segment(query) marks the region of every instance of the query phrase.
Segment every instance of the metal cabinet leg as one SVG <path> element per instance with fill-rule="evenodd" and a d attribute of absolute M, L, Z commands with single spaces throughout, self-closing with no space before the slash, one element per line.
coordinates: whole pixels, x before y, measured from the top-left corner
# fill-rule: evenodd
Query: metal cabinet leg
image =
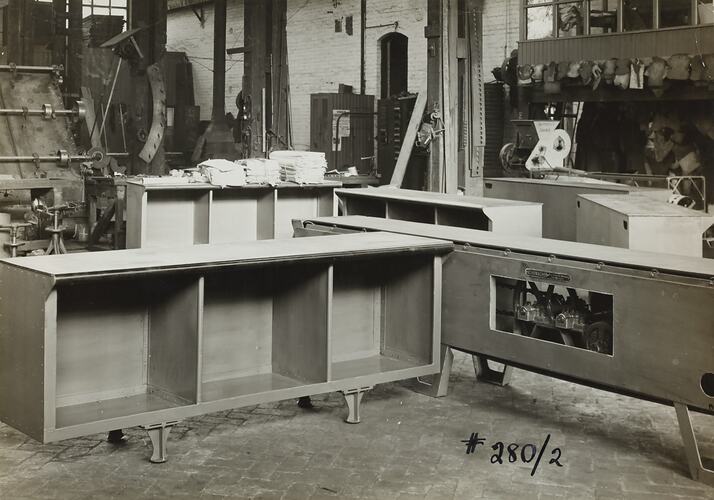
<path fill-rule="evenodd" d="M 714 470 L 705 468 L 703 464 L 692 425 L 687 405 L 675 402 L 674 404 L 681 433 L 691 476 L 695 480 L 714 487 Z"/>
<path fill-rule="evenodd" d="M 501 386 L 507 386 L 510 382 L 513 368 L 506 364 L 504 367 L 503 371 L 494 370 L 488 366 L 488 358 L 480 355 L 474 355 L 472 357 L 477 380 Z"/>
<path fill-rule="evenodd" d="M 342 392 L 348 407 L 348 415 L 345 421 L 351 424 L 356 424 L 360 423 L 360 406 L 362 398 L 365 392 L 372 389 L 372 387 L 363 387 L 365 388 L 356 389 Z"/>
<path fill-rule="evenodd" d="M 442 344 L 441 351 L 440 372 L 434 376 L 432 387 L 432 397 L 445 397 L 448 393 L 448 388 L 449 380 L 452 369 L 454 356 L 451 347 Z"/>
<path fill-rule="evenodd" d="M 171 421 L 142 427 L 147 431 L 152 443 L 153 451 L 150 461 L 153 463 L 163 463 L 167 461 L 167 443 L 169 434 L 172 427 L 178 423 L 177 421 Z"/>
<path fill-rule="evenodd" d="M 115 430 L 109 431 L 107 438 L 107 442 L 114 444 L 122 444 L 125 440 L 125 436 L 122 429 L 117 429 Z"/>

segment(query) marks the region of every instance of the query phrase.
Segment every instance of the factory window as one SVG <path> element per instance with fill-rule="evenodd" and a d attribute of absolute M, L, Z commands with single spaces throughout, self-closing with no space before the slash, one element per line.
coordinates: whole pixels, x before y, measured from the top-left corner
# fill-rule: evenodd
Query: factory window
<path fill-rule="evenodd" d="M 698 24 L 714 24 L 714 0 L 527 0 L 523 0 L 523 36 L 525 40 L 534 40 L 552 38 L 564 38 L 591 34 L 595 35 L 615 33 L 621 31 L 638 31 L 687 26 Z"/>
<path fill-rule="evenodd" d="M 127 14 L 127 0 L 83 0 L 83 17 L 98 15 L 107 16 L 119 16 L 126 20 Z"/>
<path fill-rule="evenodd" d="M 714 0 L 698 0 L 697 5 L 697 11 L 696 13 L 699 24 L 710 24 L 714 23 Z"/>
<path fill-rule="evenodd" d="M 626 31 L 633 31 L 654 29 L 654 0 L 624 0 L 623 5 L 623 29 Z"/>
<path fill-rule="evenodd" d="M 407 92 L 408 78 L 408 37 L 399 33 L 395 32 L 384 36 L 380 41 L 381 47 L 381 98 L 387 98 Z"/>
<path fill-rule="evenodd" d="M 589 25 L 591 34 L 598 34 L 613 33 L 618 31 L 618 12 L 619 0 L 590 0 Z"/>
<path fill-rule="evenodd" d="M 665 2 L 660 1 L 659 4 L 660 28 L 692 25 L 692 4 L 691 0 L 670 0 Z"/>
<path fill-rule="evenodd" d="M 570 37 L 584 34 L 583 1 L 561 0 L 526 0 L 525 10 L 526 23 L 526 33 L 527 39 L 539 39 L 556 37 Z"/>
<path fill-rule="evenodd" d="M 127 0 L 82 0 L 82 17 L 85 19 L 91 17 L 96 20 L 93 16 L 111 16 L 117 19 L 121 19 L 124 26 L 128 17 L 128 11 Z M 34 0 L 39 3 L 52 3 L 52 0 Z M 65 21 L 65 27 L 68 27 L 68 21 Z"/>

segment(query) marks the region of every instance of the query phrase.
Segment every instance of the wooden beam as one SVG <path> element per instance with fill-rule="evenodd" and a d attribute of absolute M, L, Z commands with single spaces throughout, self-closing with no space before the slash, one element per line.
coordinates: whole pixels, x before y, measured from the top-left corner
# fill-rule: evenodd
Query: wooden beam
<path fill-rule="evenodd" d="M 420 125 L 426 108 L 427 100 L 427 93 L 424 89 L 418 93 L 417 98 L 404 138 L 390 184 L 391 187 L 401 187 L 411 155 Z"/>

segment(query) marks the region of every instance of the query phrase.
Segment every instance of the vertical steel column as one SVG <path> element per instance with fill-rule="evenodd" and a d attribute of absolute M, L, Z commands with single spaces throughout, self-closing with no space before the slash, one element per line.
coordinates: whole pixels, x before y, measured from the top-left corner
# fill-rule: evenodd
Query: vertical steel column
<path fill-rule="evenodd" d="M 194 154 L 194 160 L 198 157 L 207 158 L 234 159 L 238 157 L 233 136 L 228 126 L 225 114 L 226 47 L 227 0 L 215 0 L 214 5 L 214 46 L 213 97 L 212 120 L 204 136 L 205 140 L 202 155 Z"/>
<path fill-rule="evenodd" d="M 225 124 L 226 120 L 225 115 L 226 47 L 226 29 L 227 7 L 227 0 L 214 0 L 214 48 L 213 95 L 213 101 L 212 120 L 214 124 Z"/>
<path fill-rule="evenodd" d="M 68 11 L 69 22 L 68 31 L 67 79 L 66 86 L 69 100 L 75 100 L 81 98 L 82 72 L 82 0 L 69 0 Z"/>

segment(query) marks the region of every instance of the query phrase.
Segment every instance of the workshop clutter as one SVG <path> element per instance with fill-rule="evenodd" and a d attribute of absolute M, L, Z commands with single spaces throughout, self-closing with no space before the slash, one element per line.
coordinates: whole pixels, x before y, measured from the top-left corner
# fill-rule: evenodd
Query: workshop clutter
<path fill-rule="evenodd" d="M 678 54 L 665 58 L 655 57 L 630 59 L 624 58 L 618 59 L 614 58 L 591 61 L 587 60 L 551 62 L 536 65 L 526 64 L 514 66 L 512 62 L 514 55 L 503 64 L 502 71 L 514 71 L 513 76 L 503 75 L 504 82 L 521 86 L 543 85 L 545 93 L 558 93 L 565 87 L 589 87 L 596 91 L 601 85 L 615 87 L 623 90 L 632 89 L 648 89 L 658 96 L 662 95 L 673 82 L 690 81 L 694 86 L 707 88 L 714 91 L 714 54 L 691 56 L 687 54 Z"/>
<path fill-rule="evenodd" d="M 270 160 L 276 160 L 280 163 L 282 181 L 300 184 L 318 184 L 324 182 L 324 178 L 327 168 L 327 161 L 324 153 L 316 152 L 292 151 L 275 151 L 270 154 Z"/>
<path fill-rule="evenodd" d="M 292 151 L 278 151 L 271 154 L 271 159 L 258 158 L 244 159 L 233 161 L 222 159 L 214 159 L 205 161 L 198 165 L 199 173 L 203 178 L 203 182 L 223 187 L 237 187 L 252 184 L 270 185 L 274 186 L 284 182 L 291 182 L 299 184 L 321 184 L 325 182 L 324 178 L 327 166 L 326 159 L 323 153 Z"/>
<path fill-rule="evenodd" d="M 281 179 L 281 168 L 280 163 L 274 160 L 258 158 L 254 159 L 238 160 L 238 163 L 243 165 L 245 169 L 247 184 L 263 184 L 276 185 L 280 183 Z"/>
<path fill-rule="evenodd" d="M 245 167 L 237 162 L 221 159 L 214 159 L 205 161 L 199 165 L 200 172 L 203 174 L 209 183 L 215 185 L 223 187 L 232 186 L 232 187 L 243 186 L 247 184 Z"/>

